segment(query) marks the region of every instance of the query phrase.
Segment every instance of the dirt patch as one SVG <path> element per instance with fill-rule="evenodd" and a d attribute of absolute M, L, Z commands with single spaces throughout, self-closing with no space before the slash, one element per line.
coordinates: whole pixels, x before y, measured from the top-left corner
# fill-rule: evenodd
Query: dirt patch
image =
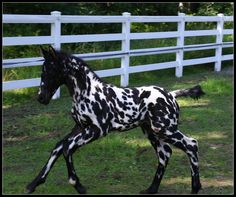
<path fill-rule="evenodd" d="M 117 180 L 121 180 L 123 176 L 122 175 L 121 173 L 114 173 L 112 176 L 113 179 Z"/>

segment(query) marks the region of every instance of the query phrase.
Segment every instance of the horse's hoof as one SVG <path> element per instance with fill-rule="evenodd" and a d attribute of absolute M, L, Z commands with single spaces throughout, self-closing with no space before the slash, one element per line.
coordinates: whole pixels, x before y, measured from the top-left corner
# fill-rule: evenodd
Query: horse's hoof
<path fill-rule="evenodd" d="M 41 179 L 35 178 L 31 183 L 26 186 L 27 193 L 29 194 L 34 192 L 36 187 L 39 185 L 44 183 L 45 181 L 45 179 Z"/>
<path fill-rule="evenodd" d="M 81 185 L 79 185 L 75 186 L 77 185 L 74 186 L 78 193 L 82 194 L 86 194 L 86 192 L 87 192 L 85 187 Z"/>
<path fill-rule="evenodd" d="M 35 191 L 35 187 L 31 186 L 31 184 L 28 184 L 26 187 L 26 193 L 29 194 L 33 193 Z"/>
<path fill-rule="evenodd" d="M 197 194 L 199 191 L 200 190 L 202 189 L 201 183 L 198 187 L 192 188 L 191 194 Z"/>
<path fill-rule="evenodd" d="M 153 189 L 148 188 L 148 189 L 140 191 L 139 194 L 154 194 L 158 193 L 158 191 Z"/>

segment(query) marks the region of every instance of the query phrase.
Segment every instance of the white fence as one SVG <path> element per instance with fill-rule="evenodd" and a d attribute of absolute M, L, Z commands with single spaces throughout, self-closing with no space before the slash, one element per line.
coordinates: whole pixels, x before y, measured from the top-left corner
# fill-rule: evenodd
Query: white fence
<path fill-rule="evenodd" d="M 221 61 L 233 60 L 233 54 L 222 55 L 222 48 L 233 47 L 233 42 L 223 42 L 223 36 L 229 34 L 233 34 L 233 29 L 224 29 L 224 21 L 233 21 L 233 16 L 224 16 L 222 13 L 217 16 L 187 16 L 180 12 L 178 16 L 131 16 L 131 14 L 126 12 L 121 16 L 79 16 L 61 15 L 60 12 L 55 11 L 48 15 L 3 15 L 3 23 L 46 23 L 51 24 L 51 36 L 36 36 L 14 37 L 3 37 L 3 46 L 29 45 L 50 44 L 60 50 L 61 44 L 68 43 L 89 42 L 112 41 L 122 41 L 122 46 L 120 51 L 94 53 L 80 54 L 73 54 L 79 57 L 81 57 L 85 60 L 103 59 L 112 58 L 121 58 L 121 67 L 113 69 L 95 71 L 101 77 L 114 76 L 121 75 L 121 86 L 127 86 L 129 82 L 129 74 L 132 73 L 148 71 L 169 68 L 175 68 L 175 75 L 180 78 L 183 73 L 183 67 L 185 66 L 215 62 L 215 71 L 221 71 Z M 104 34 L 74 35 L 61 35 L 61 23 L 122 23 L 122 33 Z M 133 22 L 138 23 L 143 23 L 174 22 L 178 23 L 177 31 L 138 33 L 131 33 L 130 29 Z M 135 56 L 159 54 L 165 54 L 168 53 L 176 53 L 176 61 L 143 65 L 129 66 L 130 56 Z M 159 39 L 162 38 L 177 38 L 177 46 L 141 49 L 130 50 L 130 44 L 131 40 L 153 39 Z M 10 68 L 41 65 L 43 61 L 43 57 L 36 57 L 34 58 L 27 58 L 7 59 L 3 60 L 3 68 Z M 40 78 L 19 80 L 3 82 L 3 91 L 13 89 L 39 86 L 40 82 Z M 217 28 L 212 30 L 202 30 L 186 31 L 185 26 L 186 22 L 217 22 Z M 184 45 L 184 38 L 195 36 L 216 36 L 216 43 L 188 45 Z M 184 51 L 206 50 L 207 49 L 215 49 L 215 56 L 209 57 L 184 60 Z M 53 98 L 59 97 L 60 94 L 59 89 Z"/>

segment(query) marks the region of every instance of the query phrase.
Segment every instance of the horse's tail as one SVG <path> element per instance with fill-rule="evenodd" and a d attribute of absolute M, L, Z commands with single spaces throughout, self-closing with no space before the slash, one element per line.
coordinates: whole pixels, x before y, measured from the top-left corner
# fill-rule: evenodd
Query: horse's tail
<path fill-rule="evenodd" d="M 197 85 L 191 88 L 185 89 L 183 89 L 176 90 L 169 92 L 171 93 L 173 97 L 177 98 L 178 97 L 187 97 L 189 96 L 194 99 L 198 99 L 199 98 L 205 94 L 202 89 L 200 85 Z"/>

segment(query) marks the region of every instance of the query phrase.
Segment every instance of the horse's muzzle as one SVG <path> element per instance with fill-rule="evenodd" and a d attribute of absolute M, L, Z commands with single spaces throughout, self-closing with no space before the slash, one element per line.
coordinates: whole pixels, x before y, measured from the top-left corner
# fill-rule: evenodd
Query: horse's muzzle
<path fill-rule="evenodd" d="M 46 105 L 49 104 L 50 100 L 51 99 L 46 98 L 48 97 L 43 95 L 44 94 L 39 94 L 38 97 L 38 99 L 37 99 L 39 103 Z"/>

